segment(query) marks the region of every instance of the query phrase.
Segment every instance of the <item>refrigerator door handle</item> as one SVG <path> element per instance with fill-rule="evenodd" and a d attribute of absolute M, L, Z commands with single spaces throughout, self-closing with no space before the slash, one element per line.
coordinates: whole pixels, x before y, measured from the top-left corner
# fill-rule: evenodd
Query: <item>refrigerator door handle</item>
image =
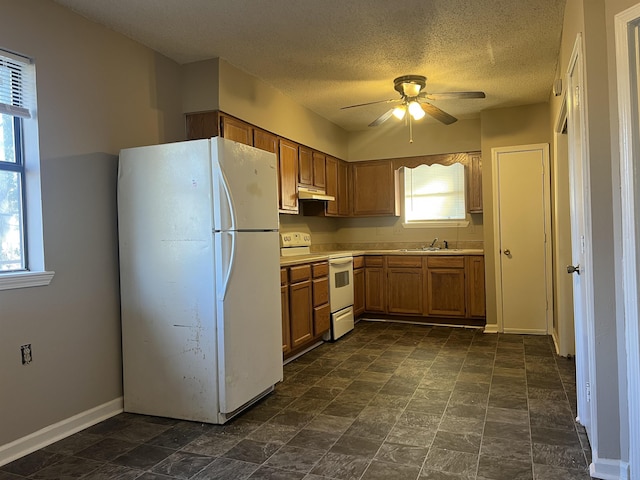
<path fill-rule="evenodd" d="M 218 162 L 214 162 L 219 173 L 219 178 L 226 197 L 229 210 L 230 221 L 231 225 L 229 226 L 228 230 L 236 230 L 236 220 L 235 207 L 233 202 L 233 198 L 230 192 L 229 183 L 223 170 L 221 166 Z M 228 228 L 223 228 L 226 230 Z"/>
<path fill-rule="evenodd" d="M 226 234 L 230 236 L 231 240 L 231 249 L 228 266 L 222 290 L 220 294 L 220 300 L 224 301 L 227 295 L 230 278 L 234 267 L 235 262 L 236 250 L 236 231 L 230 231 L 226 232 L 221 232 L 222 235 Z"/>

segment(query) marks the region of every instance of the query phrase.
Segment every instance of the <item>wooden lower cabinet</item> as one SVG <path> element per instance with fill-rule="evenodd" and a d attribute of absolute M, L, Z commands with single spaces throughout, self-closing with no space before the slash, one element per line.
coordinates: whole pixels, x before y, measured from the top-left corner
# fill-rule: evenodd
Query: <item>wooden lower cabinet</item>
<path fill-rule="evenodd" d="M 364 268 L 359 264 L 354 270 L 354 312 L 356 316 L 366 313 L 382 314 L 391 316 L 436 317 L 447 317 L 481 319 L 485 317 L 484 257 L 480 255 L 385 255 L 364 256 Z"/>
<path fill-rule="evenodd" d="M 361 267 L 360 268 L 354 268 L 354 272 L 353 276 L 354 282 L 354 316 L 357 318 L 362 315 L 365 311 L 365 269 Z M 355 267 L 355 261 L 353 266 Z"/>
<path fill-rule="evenodd" d="M 464 256 L 447 257 L 443 256 L 427 257 L 427 314 L 433 316 L 465 316 L 466 312 L 466 307 L 465 260 Z"/>
<path fill-rule="evenodd" d="M 423 315 L 423 290 L 424 292 L 422 261 L 420 257 L 398 256 L 393 257 L 389 256 L 387 260 L 387 312 L 391 314 L 416 315 Z"/>
<path fill-rule="evenodd" d="M 365 308 L 367 312 L 382 313 L 386 313 L 385 296 L 386 298 L 386 284 L 385 280 L 386 274 L 384 266 L 384 257 L 380 256 L 367 256 L 365 259 Z"/>
<path fill-rule="evenodd" d="M 289 310 L 290 318 L 291 348 L 293 349 L 305 343 L 313 337 L 313 324 L 311 304 L 312 300 L 312 284 L 311 280 L 289 285 Z"/>
<path fill-rule="evenodd" d="M 289 316 L 289 289 L 288 285 L 281 285 L 281 298 L 282 320 L 282 347 L 283 353 L 288 353 L 291 349 L 290 319 Z"/>
<path fill-rule="evenodd" d="M 466 257 L 467 287 L 467 316 L 472 318 L 477 317 L 486 317 L 485 283 L 484 274 L 485 268 L 484 261 L 484 257 L 480 255 L 475 255 Z"/>
<path fill-rule="evenodd" d="M 281 268 L 282 333 L 283 341 L 283 352 L 285 357 L 292 355 L 311 345 L 322 337 L 330 328 L 330 317 L 328 267 L 328 262 L 317 262 Z"/>

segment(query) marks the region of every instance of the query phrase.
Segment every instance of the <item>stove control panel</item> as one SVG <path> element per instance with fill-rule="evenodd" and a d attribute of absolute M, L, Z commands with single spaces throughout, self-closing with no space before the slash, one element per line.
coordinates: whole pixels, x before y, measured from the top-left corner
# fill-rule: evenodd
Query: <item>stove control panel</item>
<path fill-rule="evenodd" d="M 311 238 L 310 234 L 302 232 L 289 232 L 285 233 L 280 233 L 280 244 L 281 248 L 304 247 L 309 247 L 311 244 Z"/>

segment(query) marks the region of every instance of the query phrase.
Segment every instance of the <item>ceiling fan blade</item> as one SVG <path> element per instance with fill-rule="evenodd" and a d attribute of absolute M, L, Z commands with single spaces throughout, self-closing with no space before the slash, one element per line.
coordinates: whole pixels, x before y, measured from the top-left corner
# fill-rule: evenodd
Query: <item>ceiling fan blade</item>
<path fill-rule="evenodd" d="M 383 123 L 391 117 L 393 113 L 394 109 L 393 108 L 388 110 L 388 111 L 384 113 L 375 120 L 369 124 L 369 127 L 374 127 L 379 125 Z"/>
<path fill-rule="evenodd" d="M 453 92 L 431 93 L 425 93 L 423 97 L 432 100 L 462 99 L 481 98 L 486 97 L 484 92 L 478 91 L 470 91 L 468 92 Z M 420 96 L 422 97 L 422 93 Z"/>
<path fill-rule="evenodd" d="M 360 104 L 352 105 L 339 108 L 342 109 L 340 110 L 364 106 L 372 105 L 376 104 L 385 103 L 397 102 L 401 100 L 402 99 L 388 99 L 390 100 L 385 100 L 369 102 Z"/>
<path fill-rule="evenodd" d="M 425 102 L 420 104 L 425 112 L 441 122 L 447 125 L 451 124 L 457 121 L 457 118 L 454 117 L 435 106 L 431 104 Z"/>

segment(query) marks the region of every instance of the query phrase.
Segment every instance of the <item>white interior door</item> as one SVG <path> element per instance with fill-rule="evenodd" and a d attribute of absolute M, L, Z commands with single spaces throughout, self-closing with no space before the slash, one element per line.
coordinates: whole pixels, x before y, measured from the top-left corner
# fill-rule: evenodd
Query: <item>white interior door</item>
<path fill-rule="evenodd" d="M 583 86 L 583 65 L 581 43 L 581 37 L 578 35 L 567 74 L 567 121 L 569 141 L 569 166 L 571 213 L 571 230 L 573 267 L 577 268 L 573 275 L 574 321 L 576 340 L 576 375 L 578 420 L 586 429 L 588 435 L 593 442 L 591 415 L 592 405 L 590 392 L 593 387 L 590 373 L 593 368 L 593 339 L 591 338 L 593 329 L 593 311 L 592 300 L 593 282 L 591 270 L 590 201 L 588 174 L 588 160 L 586 142 L 584 110 L 581 101 Z"/>
<path fill-rule="evenodd" d="M 548 143 L 514 147 L 496 148 L 492 150 L 496 198 L 494 202 L 496 209 L 497 242 L 499 250 L 497 258 L 498 297 L 498 324 L 500 329 L 506 333 L 535 334 L 548 334 L 552 300 L 549 279 L 551 258 L 549 244 L 550 219 Z"/>

